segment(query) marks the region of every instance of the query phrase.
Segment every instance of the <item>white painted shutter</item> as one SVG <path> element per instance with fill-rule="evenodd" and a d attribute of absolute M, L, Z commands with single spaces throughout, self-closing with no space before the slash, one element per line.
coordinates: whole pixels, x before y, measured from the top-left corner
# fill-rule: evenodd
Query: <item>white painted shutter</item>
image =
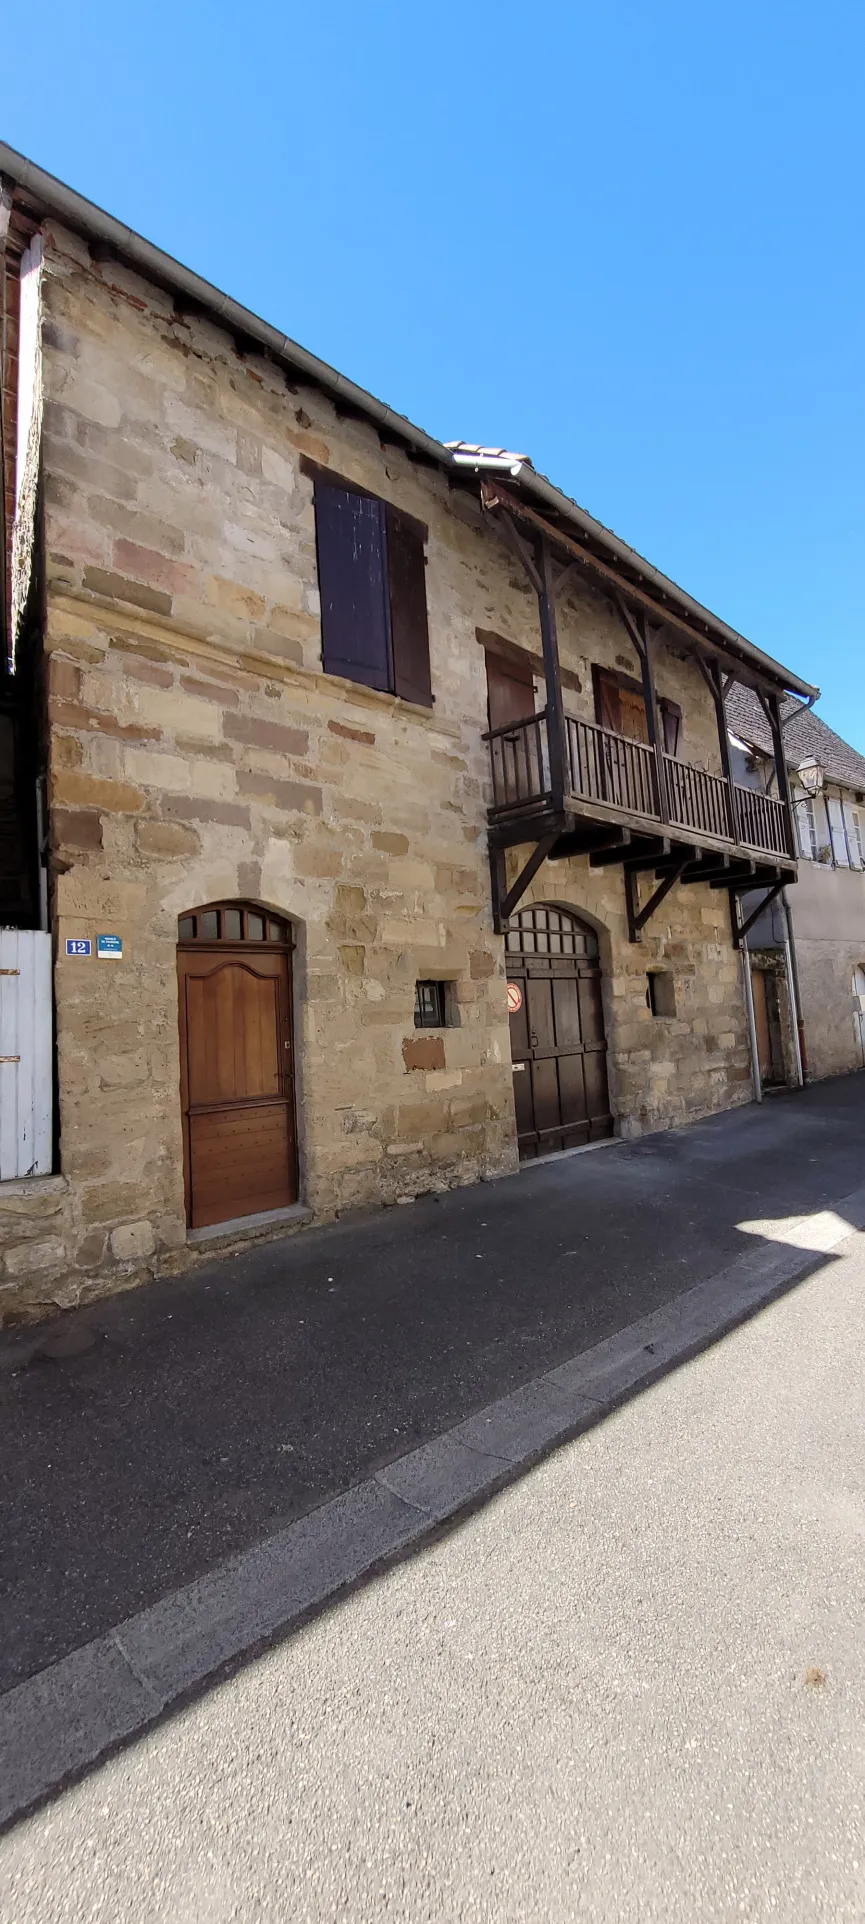
<path fill-rule="evenodd" d="M 52 1110 L 53 1076 L 51 964 L 51 936 L 47 932 L 0 929 L 0 1181 L 52 1172 Z"/>

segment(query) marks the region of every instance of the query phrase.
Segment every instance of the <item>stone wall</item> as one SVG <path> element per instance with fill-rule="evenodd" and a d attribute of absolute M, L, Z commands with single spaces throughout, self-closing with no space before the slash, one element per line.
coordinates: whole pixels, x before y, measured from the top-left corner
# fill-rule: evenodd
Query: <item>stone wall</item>
<path fill-rule="evenodd" d="M 865 1050 L 853 998 L 853 973 L 856 966 L 865 967 L 865 945 L 859 942 L 796 936 L 796 950 L 808 1073 L 811 1080 L 865 1069 Z"/>
<path fill-rule="evenodd" d="M 44 1243 L 42 1267 L 6 1268 L 0 1315 L 38 1311 L 188 1260 L 182 1183 L 175 945 L 178 915 L 215 898 L 259 901 L 291 919 L 296 936 L 301 1194 L 318 1218 L 369 1200 L 387 1201 L 513 1169 L 516 1157 L 502 943 L 492 932 L 486 838 L 485 661 L 476 631 L 493 631 L 538 652 L 537 601 L 480 507 L 312 389 L 295 389 L 265 356 L 246 356 L 209 320 L 176 314 L 171 298 L 115 262 L 93 262 L 81 240 L 56 227 L 45 234 L 43 349 L 46 633 L 62 1187 L 50 1234 L 18 1217 L 17 1245 Z M 624 1134 L 685 1120 L 748 1097 L 744 1011 L 722 894 L 676 887 L 638 948 L 627 943 L 621 875 L 572 861 L 542 870 L 533 894 L 584 909 L 602 925 L 614 1105 Z M 305 455 L 426 521 L 433 711 L 322 674 L 312 486 L 301 463 Z M 636 669 L 623 628 L 604 596 L 575 587 L 561 614 L 562 657 L 570 671 L 569 707 L 592 714 L 591 662 Z M 683 754 L 719 766 L 713 711 L 697 669 L 662 649 L 657 681 L 684 708 Z M 414 981 L 427 976 L 451 981 L 455 1025 L 428 1037 L 413 1030 Z M 109 930 L 123 937 L 122 965 L 65 958 L 64 938 Z M 646 1005 L 646 967 L 655 960 L 676 971 L 677 1017 L 653 1019 Z"/>

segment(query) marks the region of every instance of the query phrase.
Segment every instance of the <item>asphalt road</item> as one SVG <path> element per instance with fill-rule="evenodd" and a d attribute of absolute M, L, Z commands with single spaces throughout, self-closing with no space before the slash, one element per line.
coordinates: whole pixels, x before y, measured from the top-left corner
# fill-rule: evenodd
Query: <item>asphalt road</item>
<path fill-rule="evenodd" d="M 593 1924 L 701 1924 L 701 1920 L 861 1920 L 865 1912 L 865 1769 L 863 1712 L 865 1593 L 865 1236 L 856 1236 L 751 1321 L 657 1383 L 410 1560 L 394 1568 L 94 1772 L 0 1842 L 0 1916 L 11 1924 L 250 1924 L 260 1920 L 521 1920 L 591 1919 Z"/>
<path fill-rule="evenodd" d="M 740 1223 L 829 1207 L 865 1180 L 865 1077 L 851 1075 L 664 1134 L 531 1168 L 509 1178 L 285 1239 L 96 1305 L 84 1315 L 94 1341 L 79 1354 L 45 1358 L 32 1331 L 0 1339 L 0 1687 L 6 1690 L 341 1493 L 388 1463 L 693 1288 L 756 1246 Z"/>

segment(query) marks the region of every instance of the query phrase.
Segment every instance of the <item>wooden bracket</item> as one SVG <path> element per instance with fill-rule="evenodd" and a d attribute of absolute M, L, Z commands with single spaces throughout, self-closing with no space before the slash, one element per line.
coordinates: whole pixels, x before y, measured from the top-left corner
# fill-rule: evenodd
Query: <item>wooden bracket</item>
<path fill-rule="evenodd" d="M 543 596 L 544 584 L 536 564 L 531 548 L 518 531 L 512 516 L 506 509 L 502 508 L 500 512 L 499 523 L 502 528 L 509 546 L 525 568 L 536 594 Z"/>
<path fill-rule="evenodd" d="M 511 915 L 558 838 L 558 831 L 553 831 L 545 836 L 538 842 L 510 889 L 506 889 L 506 868 L 504 849 L 495 848 L 490 850 L 494 929 L 499 935 L 506 932 Z"/>
<path fill-rule="evenodd" d="M 644 660 L 646 651 L 642 635 L 636 619 L 619 593 L 614 590 L 613 599 L 621 620 L 627 631 L 633 646 L 641 662 Z M 641 618 L 645 621 L 644 613 Z"/>
<path fill-rule="evenodd" d="M 734 947 L 739 948 L 753 925 L 778 896 L 785 884 L 782 879 L 772 885 L 756 908 L 750 914 L 744 923 L 740 922 L 738 904 L 740 891 L 730 889 L 731 921 Z"/>
<path fill-rule="evenodd" d="M 686 853 L 678 864 L 662 880 L 642 908 L 639 908 L 636 872 L 632 867 L 625 867 L 624 874 L 626 905 L 630 942 L 636 943 L 640 942 L 642 929 L 654 914 L 681 875 L 691 858 L 690 853 Z"/>

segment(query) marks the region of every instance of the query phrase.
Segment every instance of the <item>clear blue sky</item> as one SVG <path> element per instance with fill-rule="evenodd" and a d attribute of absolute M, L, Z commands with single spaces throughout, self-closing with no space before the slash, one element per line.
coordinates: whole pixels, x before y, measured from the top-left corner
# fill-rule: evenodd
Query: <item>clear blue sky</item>
<path fill-rule="evenodd" d="M 530 7 L 507 0 L 304 4 L 62 4 L 47 0 L 36 9 L 8 8 L 4 23 L 4 137 L 436 435 L 504 444 L 530 454 L 538 468 L 746 635 L 823 688 L 820 713 L 864 752 L 865 278 L 863 239 L 865 13 L 860 0 L 611 0 L 552 0 Z"/>

